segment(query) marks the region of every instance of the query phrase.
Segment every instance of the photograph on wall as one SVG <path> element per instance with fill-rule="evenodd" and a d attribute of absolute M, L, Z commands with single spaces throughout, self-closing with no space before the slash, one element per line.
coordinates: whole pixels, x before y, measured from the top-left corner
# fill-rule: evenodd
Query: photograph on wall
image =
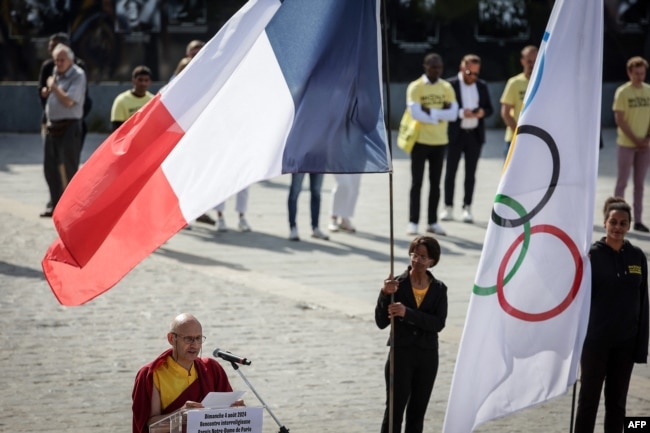
<path fill-rule="evenodd" d="M 161 29 L 161 21 L 160 0 L 116 0 L 115 7 L 115 13 L 116 17 L 115 26 L 116 33 L 135 34 L 142 34 L 159 33 Z"/>
<path fill-rule="evenodd" d="M 391 17 L 390 34 L 391 41 L 405 51 L 416 52 L 423 52 L 428 50 L 439 41 L 439 23 L 435 12 L 436 0 L 391 0 L 389 8 L 389 16 Z"/>
<path fill-rule="evenodd" d="M 167 0 L 167 7 L 168 24 L 167 28 L 168 32 L 201 33 L 207 31 L 207 9 L 205 0 Z"/>
<path fill-rule="evenodd" d="M 479 0 L 478 5 L 478 17 L 475 34 L 477 40 L 481 42 L 492 41 L 526 41 L 530 37 L 529 30 L 529 24 L 525 0 Z"/>
<path fill-rule="evenodd" d="M 639 34 L 647 32 L 648 28 L 648 8 L 647 1 L 639 0 L 613 0 L 605 2 L 606 12 L 609 16 L 614 18 L 617 31 L 621 33 L 634 33 Z"/>
<path fill-rule="evenodd" d="M 52 34 L 59 32 L 67 32 L 70 15 L 70 7 L 69 2 L 55 2 L 47 0 L 10 0 L 8 13 L 9 21 L 9 37 L 14 39 L 27 38 L 47 38 Z"/>

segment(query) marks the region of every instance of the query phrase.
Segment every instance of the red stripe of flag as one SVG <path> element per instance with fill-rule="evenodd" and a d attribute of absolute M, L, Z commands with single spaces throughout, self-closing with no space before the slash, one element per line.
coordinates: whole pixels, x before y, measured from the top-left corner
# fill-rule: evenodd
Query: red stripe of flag
<path fill-rule="evenodd" d="M 183 136 L 183 132 L 166 108 L 158 95 L 139 112 L 134 115 L 102 144 L 73 179 L 55 210 L 54 219 L 60 238 L 50 246 L 42 262 L 43 271 L 57 299 L 64 305 L 80 305 L 103 293 L 119 281 L 131 269 L 186 224 L 178 205 L 178 200 L 161 169 L 161 164 Z"/>

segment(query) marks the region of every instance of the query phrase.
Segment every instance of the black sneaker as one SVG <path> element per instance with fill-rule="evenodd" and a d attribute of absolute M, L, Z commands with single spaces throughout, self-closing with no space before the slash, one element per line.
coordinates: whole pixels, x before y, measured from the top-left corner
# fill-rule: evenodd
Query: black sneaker
<path fill-rule="evenodd" d="M 216 222 L 213 218 L 206 214 L 202 214 L 202 215 L 197 218 L 196 217 L 196 222 L 204 223 L 205 224 L 210 225 L 214 225 L 217 223 Z"/>
<path fill-rule="evenodd" d="M 650 232 L 650 229 L 642 223 L 641 222 L 638 222 L 634 223 L 634 230 L 647 233 Z"/>

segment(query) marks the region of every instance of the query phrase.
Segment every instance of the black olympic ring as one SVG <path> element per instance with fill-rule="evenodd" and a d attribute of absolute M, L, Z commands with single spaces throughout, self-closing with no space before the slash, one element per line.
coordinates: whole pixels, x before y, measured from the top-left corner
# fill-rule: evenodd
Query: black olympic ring
<path fill-rule="evenodd" d="M 556 144 L 551 135 L 541 128 L 531 125 L 522 125 L 517 127 L 517 135 L 524 134 L 530 134 L 536 136 L 546 143 L 550 152 L 552 160 L 552 172 L 550 181 L 546 192 L 540 201 L 528 214 L 516 219 L 509 219 L 503 218 L 496 213 L 495 209 L 492 210 L 492 221 L 496 224 L 503 227 L 517 227 L 531 220 L 546 204 L 550 199 L 557 185 L 560 169 L 560 161 L 559 152 Z"/>

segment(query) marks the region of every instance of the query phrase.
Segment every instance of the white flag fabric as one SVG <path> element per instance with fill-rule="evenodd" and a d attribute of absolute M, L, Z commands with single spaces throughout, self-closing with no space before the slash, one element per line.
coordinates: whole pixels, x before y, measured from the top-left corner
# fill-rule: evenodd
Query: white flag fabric
<path fill-rule="evenodd" d="M 525 103 L 497 193 L 470 301 L 453 377 L 443 429 L 443 433 L 469 433 L 482 423 L 523 409 L 563 394 L 575 381 L 589 314 L 590 286 L 590 268 L 588 253 L 591 242 L 600 129 L 603 21 L 603 0 L 557 0 L 549 20 L 525 97 Z"/>

